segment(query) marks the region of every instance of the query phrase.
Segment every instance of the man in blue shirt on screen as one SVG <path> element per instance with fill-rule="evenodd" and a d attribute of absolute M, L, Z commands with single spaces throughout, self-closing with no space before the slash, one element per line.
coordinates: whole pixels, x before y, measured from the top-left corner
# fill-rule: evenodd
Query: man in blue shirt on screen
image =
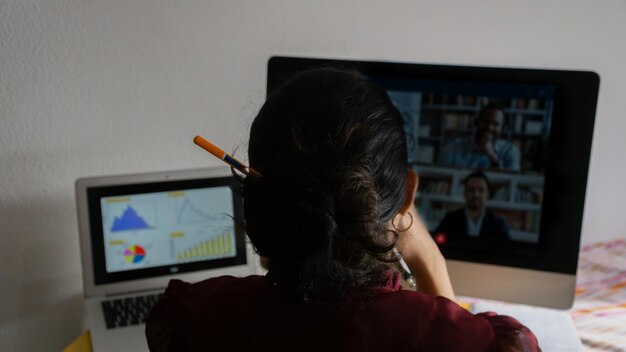
<path fill-rule="evenodd" d="M 475 121 L 475 133 L 471 136 L 463 138 L 458 138 L 447 143 L 441 152 L 438 159 L 438 164 L 451 166 L 468 167 L 479 169 L 497 169 L 513 171 L 520 171 L 520 152 L 517 146 L 510 142 L 500 139 L 499 140 L 504 122 L 504 112 L 501 108 L 494 104 L 489 104 L 482 109 Z"/>

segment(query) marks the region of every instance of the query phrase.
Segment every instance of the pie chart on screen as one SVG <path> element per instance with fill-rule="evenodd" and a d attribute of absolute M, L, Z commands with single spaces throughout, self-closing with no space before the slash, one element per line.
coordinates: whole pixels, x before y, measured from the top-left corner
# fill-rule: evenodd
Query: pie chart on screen
<path fill-rule="evenodd" d="M 125 259 L 128 263 L 138 263 L 142 261 L 144 259 L 145 255 L 145 251 L 143 247 L 135 245 L 129 247 L 124 251 L 124 255 Z"/>

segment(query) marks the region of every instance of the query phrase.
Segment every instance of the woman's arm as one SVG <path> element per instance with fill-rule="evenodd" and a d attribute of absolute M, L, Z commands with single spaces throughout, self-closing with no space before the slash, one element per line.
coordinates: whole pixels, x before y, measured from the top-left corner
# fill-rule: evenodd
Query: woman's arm
<path fill-rule="evenodd" d="M 419 291 L 437 296 L 442 296 L 450 299 L 455 300 L 454 292 L 452 287 L 444 258 L 418 214 L 413 204 L 407 211 L 412 215 L 413 220 L 411 225 L 409 215 L 402 216 L 403 225 L 399 228 L 405 228 L 405 225 L 410 226 L 407 230 L 400 232 L 398 241 L 396 246 L 415 277 Z"/>

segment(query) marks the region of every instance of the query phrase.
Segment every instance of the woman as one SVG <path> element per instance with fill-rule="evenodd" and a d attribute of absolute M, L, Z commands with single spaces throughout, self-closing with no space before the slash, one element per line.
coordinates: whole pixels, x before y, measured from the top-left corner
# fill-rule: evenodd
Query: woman
<path fill-rule="evenodd" d="M 358 73 L 327 69 L 316 69 L 299 74 L 269 96 L 252 125 L 249 143 L 249 165 L 264 176 L 243 179 L 244 215 L 246 232 L 268 269 L 267 276 L 220 277 L 193 284 L 173 280 L 149 318 L 146 331 L 150 348 L 156 351 L 236 350 L 273 351 L 385 351 L 389 350 L 444 351 L 538 350 L 536 339 L 530 331 L 513 318 L 488 313 L 473 315 L 456 304 L 443 257 L 419 217 L 413 205 L 418 182 L 416 174 L 409 168 L 401 117 L 384 92 Z M 400 252 L 416 277 L 418 292 L 402 289 L 394 247 Z"/>

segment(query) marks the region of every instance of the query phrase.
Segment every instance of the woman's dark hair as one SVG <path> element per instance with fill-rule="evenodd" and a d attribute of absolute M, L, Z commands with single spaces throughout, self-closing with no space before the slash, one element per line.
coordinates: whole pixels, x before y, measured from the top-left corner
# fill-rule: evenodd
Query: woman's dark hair
<path fill-rule="evenodd" d="M 392 253 L 398 234 L 388 229 L 388 223 L 405 202 L 407 175 L 407 151 L 401 116 L 383 91 L 358 72 L 325 68 L 306 71 L 297 75 L 270 94 L 252 124 L 249 142 L 249 165 L 262 174 L 261 178 L 247 177 L 243 183 L 245 229 L 259 254 L 270 259 L 269 271 L 272 278 L 296 298 L 304 301 L 340 299 L 344 293 L 381 284 L 390 263 L 397 260 Z"/>

